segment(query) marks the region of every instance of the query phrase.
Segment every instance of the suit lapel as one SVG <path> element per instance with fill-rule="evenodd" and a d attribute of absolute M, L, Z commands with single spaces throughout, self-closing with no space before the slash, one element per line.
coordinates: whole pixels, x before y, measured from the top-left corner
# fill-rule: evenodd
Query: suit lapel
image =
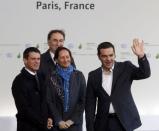
<path fill-rule="evenodd" d="M 115 87 L 117 86 L 115 86 L 120 75 L 121 75 L 121 71 L 122 71 L 120 67 L 120 64 L 117 62 L 115 62 L 115 64 L 113 72 L 113 76 L 112 87 L 111 94 L 115 91 Z"/>
<path fill-rule="evenodd" d="M 47 61 L 50 63 L 55 65 L 54 61 L 52 59 L 49 51 L 47 51 L 46 56 Z"/>
<path fill-rule="evenodd" d="M 109 96 L 107 92 L 105 90 L 102 85 L 102 68 L 100 67 L 97 71 L 95 81 L 97 88 L 98 86 L 99 91 L 103 91 L 102 92 L 104 91 L 106 94 L 107 95 Z"/>
<path fill-rule="evenodd" d="M 94 83 L 97 83 L 97 87 L 101 88 L 102 86 L 102 68 L 101 67 L 97 70 L 97 74 L 95 80 L 97 81 Z"/>
<path fill-rule="evenodd" d="M 54 71 L 56 67 L 55 68 L 56 65 L 54 61 L 52 60 L 49 50 L 46 52 L 46 60 L 49 66 L 49 71 L 52 72 Z"/>

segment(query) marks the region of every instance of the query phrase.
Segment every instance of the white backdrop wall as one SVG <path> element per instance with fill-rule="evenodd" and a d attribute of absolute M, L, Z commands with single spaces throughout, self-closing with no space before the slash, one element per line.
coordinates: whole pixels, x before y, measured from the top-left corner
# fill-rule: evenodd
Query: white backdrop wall
<path fill-rule="evenodd" d="M 159 88 L 158 89 L 159 81 L 158 79 L 159 75 L 159 69 L 158 71 L 159 63 L 159 25 L 158 27 L 159 19 L 159 7 L 158 9 L 159 1 L 157 0 L 119 0 L 121 1 L 113 0 L 68 0 L 69 2 L 80 3 L 92 3 L 96 6 L 94 10 L 65 10 L 63 7 L 64 0 L 41 0 L 42 2 L 49 3 L 58 3 L 62 10 L 48 9 L 37 9 L 36 4 L 38 0 L 33 0 L 29 1 L 23 0 L 16 0 L 12 1 L 8 0 L 0 0 L 0 11 L 0 117 L 11 116 L 15 116 L 16 110 L 11 92 L 11 85 L 14 78 L 20 71 L 23 65 L 22 58 L 22 53 L 25 48 L 29 46 L 38 46 L 42 53 L 47 49 L 47 44 L 46 44 L 48 32 L 52 29 L 63 29 L 66 33 L 66 37 L 65 46 L 70 48 L 73 54 L 78 69 L 82 71 L 87 79 L 88 72 L 100 66 L 100 63 L 96 55 L 96 48 L 99 43 L 105 41 L 109 41 L 115 44 L 117 59 L 119 61 L 130 60 L 137 65 L 136 59 L 131 50 L 132 39 L 137 37 L 143 39 L 145 42 L 145 50 L 151 65 L 152 75 L 149 79 L 134 82 L 132 88 L 132 92 L 138 108 L 143 120 L 144 129 L 148 129 L 159 130 L 159 125 L 153 125 L 156 120 L 158 122 L 159 110 L 159 94 L 158 96 Z M 146 123 L 149 123 L 149 127 Z"/>

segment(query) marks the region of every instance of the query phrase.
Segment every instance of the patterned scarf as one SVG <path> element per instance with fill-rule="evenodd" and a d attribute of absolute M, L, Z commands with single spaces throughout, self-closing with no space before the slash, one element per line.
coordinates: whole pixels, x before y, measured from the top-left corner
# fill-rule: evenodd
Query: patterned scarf
<path fill-rule="evenodd" d="M 63 81 L 63 85 L 64 95 L 64 112 L 67 112 L 69 108 L 69 82 L 71 74 L 72 73 L 74 69 L 72 65 L 71 65 L 67 68 L 63 68 L 58 65 L 57 66 L 57 70 L 58 74 L 62 77 Z"/>

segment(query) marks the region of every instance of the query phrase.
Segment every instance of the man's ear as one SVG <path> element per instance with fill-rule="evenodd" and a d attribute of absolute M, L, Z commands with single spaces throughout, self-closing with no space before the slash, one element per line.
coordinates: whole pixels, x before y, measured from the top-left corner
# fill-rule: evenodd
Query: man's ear
<path fill-rule="evenodd" d="M 23 61 L 26 66 L 27 63 L 27 59 L 25 58 L 23 58 Z"/>
<path fill-rule="evenodd" d="M 50 45 L 50 40 L 48 40 L 47 44 Z"/>
<path fill-rule="evenodd" d="M 100 60 L 100 57 L 98 53 L 97 55 L 99 60 Z"/>

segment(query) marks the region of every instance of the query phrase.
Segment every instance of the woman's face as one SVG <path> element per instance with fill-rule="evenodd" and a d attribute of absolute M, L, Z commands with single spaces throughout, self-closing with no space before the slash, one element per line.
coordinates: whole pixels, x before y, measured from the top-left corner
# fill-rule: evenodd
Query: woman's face
<path fill-rule="evenodd" d="M 66 68 L 70 66 L 71 62 L 71 58 L 69 52 L 66 50 L 61 50 L 59 53 L 57 60 L 57 62 L 62 68 Z"/>

